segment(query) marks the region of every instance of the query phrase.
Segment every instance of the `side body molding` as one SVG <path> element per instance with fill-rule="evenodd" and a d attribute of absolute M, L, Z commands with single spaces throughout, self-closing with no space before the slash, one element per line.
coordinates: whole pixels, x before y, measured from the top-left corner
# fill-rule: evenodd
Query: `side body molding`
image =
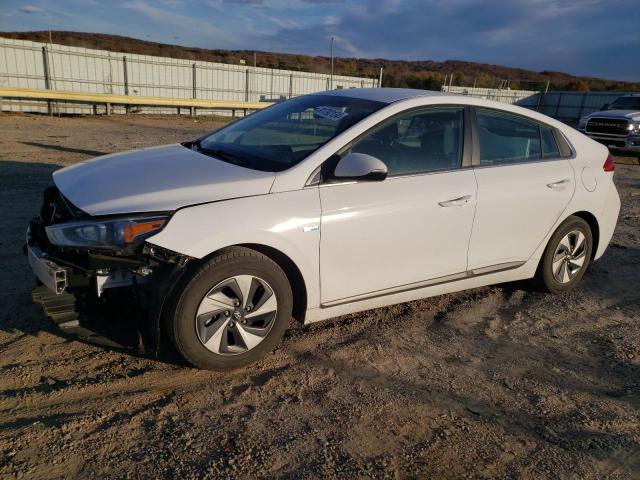
<path fill-rule="evenodd" d="M 177 211 L 163 230 L 156 235 L 148 239 L 149 243 L 193 257 L 201 259 L 214 252 L 226 247 L 242 244 L 257 244 L 267 246 L 282 252 L 294 262 L 302 274 L 307 290 L 307 308 L 319 307 L 319 252 L 320 232 L 318 228 L 321 212 L 318 188 L 308 188 L 301 190 L 234 199 L 189 207 Z"/>

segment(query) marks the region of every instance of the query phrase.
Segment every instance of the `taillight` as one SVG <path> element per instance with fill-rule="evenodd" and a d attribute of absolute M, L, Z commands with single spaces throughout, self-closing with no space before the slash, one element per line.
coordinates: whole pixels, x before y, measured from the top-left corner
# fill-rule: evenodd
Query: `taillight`
<path fill-rule="evenodd" d="M 606 172 L 613 172 L 615 169 L 615 165 L 613 157 L 610 152 L 603 166 L 603 170 Z"/>

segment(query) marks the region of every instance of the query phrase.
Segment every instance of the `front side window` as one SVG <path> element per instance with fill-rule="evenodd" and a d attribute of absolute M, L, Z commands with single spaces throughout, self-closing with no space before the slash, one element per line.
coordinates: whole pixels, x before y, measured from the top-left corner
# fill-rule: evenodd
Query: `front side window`
<path fill-rule="evenodd" d="M 489 110 L 478 109 L 476 113 L 480 148 L 480 165 L 503 165 L 540 160 L 542 158 L 541 151 L 540 132 L 538 124 L 510 114 Z"/>
<path fill-rule="evenodd" d="M 383 161 L 387 166 L 389 176 L 409 175 L 458 168 L 461 163 L 463 144 L 463 127 L 464 107 L 438 107 L 406 114 L 398 117 L 377 127 L 353 145 L 351 152 L 369 154 Z"/>
<path fill-rule="evenodd" d="M 385 103 L 347 97 L 320 95 L 306 95 L 275 105 L 246 117 L 203 138 L 193 144 L 194 149 L 227 162 L 258 170 L 275 172 L 287 169 L 298 163 L 340 133 L 383 107 Z"/>

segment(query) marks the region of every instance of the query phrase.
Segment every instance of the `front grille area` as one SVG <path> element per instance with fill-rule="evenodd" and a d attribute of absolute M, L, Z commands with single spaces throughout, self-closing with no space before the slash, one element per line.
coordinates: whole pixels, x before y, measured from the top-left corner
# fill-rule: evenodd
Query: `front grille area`
<path fill-rule="evenodd" d="M 625 136 L 629 134 L 629 123 L 627 120 L 608 118 L 594 117 L 589 119 L 586 126 L 586 133 L 612 135 L 621 136 Z"/>
<path fill-rule="evenodd" d="M 70 203 L 59 191 L 56 186 L 50 186 L 44 190 L 43 197 L 43 201 L 38 217 L 33 218 L 30 223 L 31 239 L 30 243 L 37 245 L 42 249 L 46 251 L 51 247 L 45 232 L 45 227 L 49 225 L 87 218 L 87 214 L 82 211 Z"/>
<path fill-rule="evenodd" d="M 44 190 L 43 201 L 40 211 L 40 220 L 44 226 L 65 222 L 84 217 L 86 214 L 70 203 L 59 191 L 56 186 L 51 186 Z"/>
<path fill-rule="evenodd" d="M 608 147 L 626 148 L 626 141 L 622 140 L 608 139 L 596 139 L 599 143 L 603 144 Z"/>

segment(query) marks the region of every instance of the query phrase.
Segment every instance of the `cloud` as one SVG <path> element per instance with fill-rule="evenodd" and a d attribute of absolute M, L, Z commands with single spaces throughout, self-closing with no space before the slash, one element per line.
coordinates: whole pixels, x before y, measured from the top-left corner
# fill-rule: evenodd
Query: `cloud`
<path fill-rule="evenodd" d="M 188 42 L 197 41 L 204 47 L 213 48 L 223 45 L 227 48 L 238 48 L 238 42 L 215 23 L 200 17 L 161 8 L 148 3 L 144 0 L 129 0 L 122 3 L 121 7 L 143 16 L 151 23 L 146 23 L 146 30 L 152 26 L 157 29 L 161 29 L 163 36 L 172 36 L 179 35 Z"/>
<path fill-rule="evenodd" d="M 229 4 L 250 5 L 260 5 L 264 4 L 264 0 L 222 0 L 224 4 L 225 3 Z"/>
<path fill-rule="evenodd" d="M 629 61 L 640 49 L 636 18 L 640 15 L 640 4 L 630 0 L 619 0 L 614 7 L 605 0 L 513 0 L 498 4 L 490 0 L 371 0 L 364 9 L 361 4 L 348 4 L 319 16 L 316 22 L 292 28 L 284 27 L 266 37 L 255 40 L 270 50 L 326 55 L 329 38 L 335 35 L 337 55 L 403 59 L 464 60 L 542 70 L 556 70 L 626 79 L 640 79 L 640 62 Z M 627 58 L 622 52 L 631 53 Z"/>
<path fill-rule="evenodd" d="M 42 12 L 42 8 L 32 5 L 25 5 L 19 8 L 19 12 L 30 14 L 38 13 Z"/>
<path fill-rule="evenodd" d="M 170 42 L 178 35 L 182 44 L 207 48 L 252 49 L 328 56 L 330 36 L 336 37 L 335 53 L 340 56 L 400 59 L 463 60 L 519 67 L 535 70 L 556 70 L 622 79 L 640 80 L 640 62 L 635 61 L 640 51 L 640 33 L 637 20 L 640 16 L 640 3 L 636 0 L 511 0 L 505 3 L 492 0 L 121 0 L 102 1 L 89 7 L 84 0 L 56 0 L 47 11 L 58 24 L 56 28 L 68 30 L 100 31 Z M 42 29 L 42 18 L 34 13 L 42 11 L 35 0 L 34 3 L 10 10 L 12 29 Z"/>
<path fill-rule="evenodd" d="M 161 0 L 162 5 L 163 5 L 171 9 L 178 9 L 185 4 L 183 0 Z"/>

